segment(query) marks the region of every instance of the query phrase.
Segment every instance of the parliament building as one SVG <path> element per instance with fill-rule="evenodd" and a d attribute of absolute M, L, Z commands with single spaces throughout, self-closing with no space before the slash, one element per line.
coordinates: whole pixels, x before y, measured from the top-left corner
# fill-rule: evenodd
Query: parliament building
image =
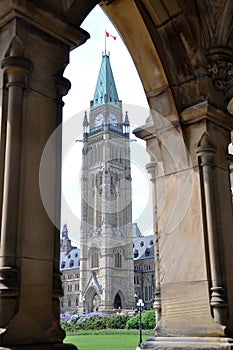
<path fill-rule="evenodd" d="M 89 116 L 85 113 L 83 121 L 83 139 L 81 189 L 81 210 L 80 249 L 71 246 L 66 225 L 63 227 L 61 249 L 61 270 L 63 274 L 63 284 L 64 296 L 61 303 L 62 311 L 68 311 L 91 312 L 95 310 L 112 314 L 113 310 L 134 308 L 137 297 L 144 297 L 147 307 L 151 308 L 153 303 L 154 279 L 154 263 L 148 262 L 148 258 L 153 260 L 153 237 L 142 237 L 138 228 L 132 224 L 132 186 L 130 150 L 130 124 L 127 111 L 123 116 L 122 101 L 119 99 L 110 62 L 110 58 L 105 51 L 103 55 L 93 99 L 90 103 L 90 111 Z M 133 240 L 133 227 L 137 228 L 138 237 Z"/>

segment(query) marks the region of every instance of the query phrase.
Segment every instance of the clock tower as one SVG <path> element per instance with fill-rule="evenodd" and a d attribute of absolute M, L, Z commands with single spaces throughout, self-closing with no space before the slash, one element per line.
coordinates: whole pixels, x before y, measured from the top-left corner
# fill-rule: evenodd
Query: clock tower
<path fill-rule="evenodd" d="M 109 313 L 121 309 L 131 309 L 134 304 L 134 281 L 132 235 L 132 203 L 129 122 L 127 111 L 123 118 L 122 104 L 118 97 L 117 91 L 110 63 L 109 55 L 103 54 L 102 60 L 93 100 L 90 104 L 90 114 L 85 113 L 83 124 L 83 138 L 82 173 L 81 183 L 82 187 L 81 202 L 82 200 L 80 247 L 80 312 L 100 311 Z"/>

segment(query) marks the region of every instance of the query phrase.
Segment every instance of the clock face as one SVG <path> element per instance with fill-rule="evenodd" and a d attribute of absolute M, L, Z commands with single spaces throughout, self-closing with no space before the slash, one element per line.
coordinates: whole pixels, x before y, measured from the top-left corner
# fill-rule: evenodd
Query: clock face
<path fill-rule="evenodd" d="M 95 126 L 97 126 L 102 125 L 104 118 L 103 119 L 103 114 L 97 114 L 95 117 L 94 122 Z"/>
<path fill-rule="evenodd" d="M 109 113 L 109 123 L 114 124 L 116 125 L 118 121 L 117 116 L 116 115 L 111 113 L 110 115 Z"/>

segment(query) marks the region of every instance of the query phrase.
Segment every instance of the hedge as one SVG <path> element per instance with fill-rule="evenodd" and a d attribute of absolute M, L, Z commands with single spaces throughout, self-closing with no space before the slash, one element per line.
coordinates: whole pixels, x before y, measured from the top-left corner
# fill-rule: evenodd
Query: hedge
<path fill-rule="evenodd" d="M 62 322 L 62 328 L 67 332 L 75 332 L 81 330 L 89 330 L 112 329 L 139 329 L 139 314 L 132 317 L 120 315 L 108 316 L 94 316 L 87 318 L 81 316 L 74 318 L 69 322 Z M 155 312 L 153 309 L 142 314 L 142 329 L 154 329 L 155 325 Z"/>

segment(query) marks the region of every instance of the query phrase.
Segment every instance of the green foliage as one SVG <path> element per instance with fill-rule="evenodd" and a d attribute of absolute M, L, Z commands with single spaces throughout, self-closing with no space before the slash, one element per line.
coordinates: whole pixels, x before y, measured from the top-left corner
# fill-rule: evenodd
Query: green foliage
<path fill-rule="evenodd" d="M 126 323 L 129 317 L 127 316 L 122 316 L 118 315 L 116 316 L 94 316 L 87 319 L 83 319 L 82 317 L 74 319 L 73 319 L 69 322 L 63 322 L 62 325 L 63 329 L 67 332 L 72 333 L 70 332 L 75 332 L 81 330 L 96 330 L 109 328 L 112 329 L 124 329 L 126 325 Z"/>
<path fill-rule="evenodd" d="M 153 310 L 151 310 L 144 313 L 142 313 L 142 329 L 154 329 L 155 327 L 155 311 Z M 137 315 L 132 317 L 127 321 L 126 326 L 127 329 L 139 329 L 140 321 L 140 316 L 138 313 Z"/>
<path fill-rule="evenodd" d="M 129 318 L 128 316 L 124 316 L 116 315 L 118 316 L 108 317 L 106 328 L 115 329 L 124 329 L 126 325 L 126 323 Z"/>
<path fill-rule="evenodd" d="M 95 316 L 94 317 L 90 317 L 89 320 L 84 323 L 84 329 L 106 329 L 106 325 L 107 323 L 108 317 L 104 316 L 105 317 Z"/>
<path fill-rule="evenodd" d="M 93 330 L 117 329 L 139 329 L 139 314 L 135 315 L 137 316 L 132 317 L 120 315 L 108 316 L 95 316 L 87 318 L 81 316 L 73 319 L 69 322 L 62 322 L 62 326 L 65 331 L 69 333 L 74 333 L 78 331 Z M 154 329 L 155 325 L 155 311 L 151 310 L 146 312 L 142 314 L 142 329 Z"/>
<path fill-rule="evenodd" d="M 147 311 L 147 312 L 142 314 L 142 317 L 143 329 L 154 329 L 155 327 L 155 310 L 149 310 L 151 311 Z"/>
<path fill-rule="evenodd" d="M 127 321 L 126 325 L 126 329 L 139 329 L 140 319 L 140 317 L 138 313 L 137 315 L 132 317 Z"/>

